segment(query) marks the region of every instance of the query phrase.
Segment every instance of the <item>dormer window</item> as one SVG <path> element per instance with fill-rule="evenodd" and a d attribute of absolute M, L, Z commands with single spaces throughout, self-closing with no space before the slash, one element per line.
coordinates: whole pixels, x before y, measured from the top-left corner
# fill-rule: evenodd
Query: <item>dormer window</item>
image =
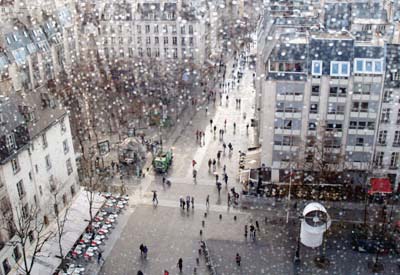
<path fill-rule="evenodd" d="M 331 61 L 330 71 L 330 75 L 336 77 L 347 77 L 350 75 L 350 71 L 349 66 L 350 68 L 350 63 L 345 61 Z"/>
<path fill-rule="evenodd" d="M 322 75 L 322 61 L 318 60 L 313 60 L 312 63 L 312 75 L 314 75 L 318 76 Z"/>
<path fill-rule="evenodd" d="M 366 59 L 356 58 L 354 67 L 355 67 L 355 73 L 374 74 L 382 74 L 383 70 L 383 60 L 381 59 Z"/>
<path fill-rule="evenodd" d="M 15 143 L 15 137 L 13 133 L 12 134 L 6 135 L 6 146 L 8 150 L 10 150 L 14 149 L 16 144 Z"/>

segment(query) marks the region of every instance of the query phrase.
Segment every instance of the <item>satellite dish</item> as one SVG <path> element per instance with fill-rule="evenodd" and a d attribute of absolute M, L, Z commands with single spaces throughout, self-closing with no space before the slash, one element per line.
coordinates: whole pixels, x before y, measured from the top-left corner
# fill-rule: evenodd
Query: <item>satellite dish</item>
<path fill-rule="evenodd" d="M 300 240 L 302 244 L 309 247 L 314 248 L 322 245 L 323 235 L 328 228 L 329 228 L 331 224 L 331 220 L 329 215 L 323 205 L 319 203 L 314 202 L 309 204 L 304 208 L 303 213 L 303 219 L 301 225 Z"/>

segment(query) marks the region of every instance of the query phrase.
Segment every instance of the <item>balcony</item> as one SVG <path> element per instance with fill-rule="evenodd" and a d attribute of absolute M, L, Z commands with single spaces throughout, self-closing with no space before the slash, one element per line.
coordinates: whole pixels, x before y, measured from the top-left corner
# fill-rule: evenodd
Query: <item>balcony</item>
<path fill-rule="evenodd" d="M 327 116 L 327 120 L 344 120 L 344 114 L 328 114 Z"/>
<path fill-rule="evenodd" d="M 300 130 L 284 129 L 280 128 L 276 128 L 275 130 L 275 134 L 288 135 L 300 135 L 301 131 Z"/>
<path fill-rule="evenodd" d="M 371 146 L 364 146 L 360 145 L 362 146 L 346 146 L 346 151 L 355 152 L 371 152 L 372 148 Z"/>
<path fill-rule="evenodd" d="M 361 112 L 356 112 L 352 111 L 350 114 L 350 117 L 365 118 L 369 118 L 374 119 L 378 116 L 377 115 L 376 113 L 360 111 Z"/>
<path fill-rule="evenodd" d="M 299 112 L 295 113 L 291 112 L 276 112 L 275 115 L 275 117 L 280 118 L 295 118 L 300 119 L 301 117 L 301 113 Z"/>
<path fill-rule="evenodd" d="M 349 129 L 348 132 L 348 134 L 355 135 L 374 135 L 374 130 L 366 129 Z"/>

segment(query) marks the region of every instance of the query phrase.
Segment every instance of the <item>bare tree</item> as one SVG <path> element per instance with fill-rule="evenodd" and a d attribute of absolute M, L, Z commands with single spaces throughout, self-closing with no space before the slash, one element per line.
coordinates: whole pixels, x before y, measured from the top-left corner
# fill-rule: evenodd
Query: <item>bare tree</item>
<path fill-rule="evenodd" d="M 22 265 L 17 263 L 20 269 L 23 273 L 28 275 L 31 274 L 34 264 L 44 244 L 50 239 L 53 234 L 52 232 L 46 232 L 44 222 L 40 214 L 40 210 L 36 207 L 32 207 L 29 209 L 22 207 L 15 207 L 15 217 L 10 210 L 7 215 L 3 215 L 3 224 L 7 225 L 3 228 L 8 231 L 10 236 L 14 235 L 15 236 L 8 241 L 8 245 L 15 247 L 18 246 L 22 251 Z"/>
<path fill-rule="evenodd" d="M 58 205 L 57 200 L 58 192 L 54 192 L 53 196 L 53 200 L 55 213 L 55 218 L 57 227 L 57 231 L 56 234 L 59 250 L 59 255 L 63 262 L 65 256 L 64 253 L 62 245 L 62 239 L 64 235 L 65 229 L 65 225 L 68 219 L 67 219 L 70 207 L 68 205 L 65 209 L 63 214 L 62 215 L 60 214 Z"/>

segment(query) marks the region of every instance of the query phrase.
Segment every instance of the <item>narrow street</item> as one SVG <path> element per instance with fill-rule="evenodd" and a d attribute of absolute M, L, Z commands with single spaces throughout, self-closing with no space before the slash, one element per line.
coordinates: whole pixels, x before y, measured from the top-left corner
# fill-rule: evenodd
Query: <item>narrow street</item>
<path fill-rule="evenodd" d="M 246 151 L 252 134 L 252 128 L 246 129 L 254 112 L 254 102 L 255 96 L 252 71 L 246 68 L 240 86 L 223 93 L 221 103 L 219 93 L 217 93 L 215 105 L 211 99 L 206 115 L 205 105 L 201 107 L 191 121 L 182 129 L 178 129 L 179 133 L 176 138 L 169 138 L 164 145 L 164 149 L 172 148 L 174 155 L 174 162 L 166 177 L 172 182 L 171 186 L 163 185 L 161 176 L 150 170 L 139 186 L 135 186 L 131 199 L 128 220 L 119 237 L 115 242 L 112 249 L 106 249 L 104 255 L 106 260 L 99 274 L 135 274 L 140 269 L 146 274 L 160 274 L 166 269 L 174 274 L 177 270 L 176 264 L 179 258 L 183 258 L 184 274 L 192 274 L 198 255 L 201 228 L 205 239 L 211 239 L 235 241 L 242 239 L 242 226 L 232 226 L 248 222 L 249 216 L 237 209 L 227 206 L 227 192 L 234 187 L 237 191 L 241 190 L 238 181 L 239 150 Z M 217 159 L 218 150 L 222 151 L 221 161 L 217 165 L 216 171 L 219 175 L 219 181 L 223 183 L 220 197 L 217 192 L 215 175 L 208 168 L 208 159 Z M 179 198 L 188 196 L 194 197 L 194 207 L 189 210 L 182 210 L 179 205 Z M 147 245 L 149 249 L 147 260 L 141 259 L 139 248 L 141 243 Z M 200 145 L 196 140 L 196 129 L 205 133 L 205 144 Z M 152 206 L 152 190 L 157 190 L 159 203 L 157 207 Z M 197 178 L 196 183 L 192 176 L 192 160 L 196 161 Z M 204 274 L 206 267 L 204 263 L 204 258 L 200 257 L 199 274 Z M 229 178 L 227 187 L 222 178 L 224 164 Z M 231 154 L 228 148 L 223 152 L 223 142 L 232 144 L 233 149 Z M 232 70 L 232 62 L 229 62 L 227 68 L 227 82 Z M 206 196 L 210 194 L 210 206 L 207 212 L 206 203 Z M 215 135 L 210 124 L 211 118 L 217 127 Z M 224 129 L 223 141 L 219 139 L 219 129 Z M 236 107 L 235 100 L 241 98 L 241 108 Z M 205 227 L 202 229 L 202 220 L 205 220 Z M 236 122 L 236 131 L 232 125 Z M 204 218 L 205 211 L 209 215 Z M 242 114 L 246 112 L 246 119 Z M 227 121 L 225 128 L 223 123 Z M 233 216 L 237 216 L 236 222 Z"/>

